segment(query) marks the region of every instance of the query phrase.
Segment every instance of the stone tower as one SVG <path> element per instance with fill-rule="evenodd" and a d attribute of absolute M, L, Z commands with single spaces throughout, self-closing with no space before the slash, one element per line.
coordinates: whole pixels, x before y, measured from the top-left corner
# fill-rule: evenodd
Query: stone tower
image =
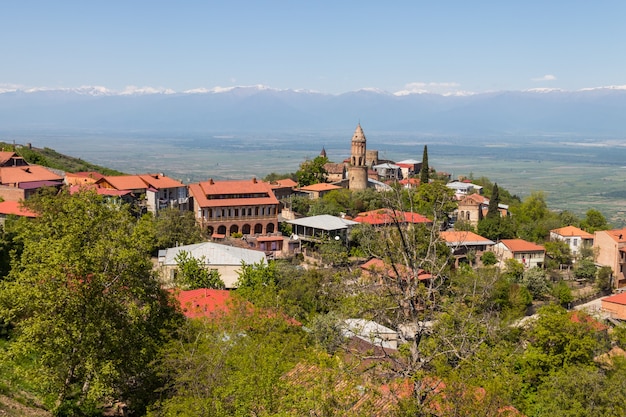
<path fill-rule="evenodd" d="M 367 188 L 368 180 L 368 169 L 366 161 L 366 139 L 359 122 L 353 135 L 351 145 L 351 153 L 350 164 L 348 168 L 349 184 L 349 190 L 363 190 Z"/>

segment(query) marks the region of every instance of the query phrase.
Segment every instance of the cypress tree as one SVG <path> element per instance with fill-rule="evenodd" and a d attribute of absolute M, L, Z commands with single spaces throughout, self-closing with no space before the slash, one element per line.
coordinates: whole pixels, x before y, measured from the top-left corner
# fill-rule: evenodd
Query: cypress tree
<path fill-rule="evenodd" d="M 428 184 L 429 182 L 429 171 L 430 171 L 428 162 L 428 158 L 427 145 L 424 146 L 422 164 L 420 174 L 420 184 Z"/>
<path fill-rule="evenodd" d="M 499 212 L 498 207 L 500 202 L 499 191 L 497 184 L 498 183 L 494 183 L 492 190 L 491 197 L 489 203 L 487 215 L 488 218 L 495 218 L 499 217 Z"/>

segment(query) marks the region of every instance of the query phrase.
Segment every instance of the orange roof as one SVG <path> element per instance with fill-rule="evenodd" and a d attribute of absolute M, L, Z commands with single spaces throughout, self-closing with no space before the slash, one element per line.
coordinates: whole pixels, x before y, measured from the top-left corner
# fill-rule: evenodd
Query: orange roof
<path fill-rule="evenodd" d="M 185 185 L 181 182 L 177 180 L 171 178 L 162 174 L 144 174 L 139 176 L 147 185 L 153 188 L 158 190 L 162 189 L 171 188 L 184 187 Z"/>
<path fill-rule="evenodd" d="M 11 158 L 16 157 L 21 158 L 17 153 L 9 151 L 0 151 L 0 164 L 3 164 L 10 160 Z"/>
<path fill-rule="evenodd" d="M 106 176 L 96 182 L 105 188 L 113 188 L 119 190 L 138 190 L 145 189 L 149 186 L 137 175 L 124 175 L 120 176 Z"/>
<path fill-rule="evenodd" d="M 569 317 L 571 322 L 584 324 L 594 330 L 599 331 L 603 331 L 608 329 L 608 327 L 591 316 L 582 312 L 576 310 L 569 313 Z"/>
<path fill-rule="evenodd" d="M 606 302 L 623 305 L 626 305 L 626 292 L 621 292 L 623 293 L 616 294 L 602 299 L 601 302 Z"/>
<path fill-rule="evenodd" d="M 266 204 L 279 204 L 269 184 L 255 179 L 250 180 L 213 181 L 213 180 L 192 184 L 189 185 L 189 193 L 200 207 L 218 207 L 259 205 Z M 211 198 L 222 196 L 226 198 Z"/>
<path fill-rule="evenodd" d="M 2 201 L 0 204 L 0 214 L 7 215 L 14 215 L 33 218 L 38 216 L 38 214 L 27 209 L 22 207 L 22 203 L 15 201 Z"/>
<path fill-rule="evenodd" d="M 388 225 L 396 222 L 403 223 L 411 223 L 415 224 L 420 223 L 431 223 L 431 220 L 424 216 L 418 213 L 397 211 L 395 212 L 390 209 L 387 208 L 383 209 L 375 210 L 359 213 L 353 220 L 360 223 L 365 223 L 373 225 Z"/>
<path fill-rule="evenodd" d="M 72 185 L 76 185 L 90 183 L 94 183 L 104 177 L 103 175 L 97 172 L 93 171 L 87 172 L 77 172 L 73 173 L 65 172 L 65 180 L 67 184 Z"/>
<path fill-rule="evenodd" d="M 512 253 L 519 252 L 545 252 L 545 248 L 543 246 L 521 239 L 502 239 L 500 242 L 506 246 Z"/>
<path fill-rule="evenodd" d="M 297 186 L 297 182 L 296 182 L 290 178 L 285 179 L 276 180 L 270 184 L 272 188 L 272 189 L 279 188 L 292 188 L 296 186 Z"/>
<path fill-rule="evenodd" d="M 30 165 L 28 166 L 6 167 L 0 167 L 0 182 L 3 184 L 16 184 L 28 182 L 47 181 L 62 181 L 64 178 L 56 174 L 43 166 L 37 165 Z"/>
<path fill-rule="evenodd" d="M 626 242 L 626 228 L 622 228 L 624 229 L 617 229 L 595 232 L 598 233 L 606 233 L 611 237 L 618 243 L 622 243 Z"/>
<path fill-rule="evenodd" d="M 571 226 L 568 226 L 551 230 L 554 233 L 564 237 L 579 236 L 584 239 L 593 239 L 593 235 L 577 227 L 569 225 Z"/>
<path fill-rule="evenodd" d="M 173 293 L 180 305 L 184 315 L 189 318 L 208 317 L 220 314 L 228 313 L 231 299 L 231 294 L 228 290 L 206 289 L 184 290 L 174 290 Z"/>
<path fill-rule="evenodd" d="M 459 204 L 467 204 L 473 202 L 477 204 L 488 204 L 489 200 L 483 196 L 475 193 L 476 194 L 471 194 L 466 196 L 462 198 Z"/>
<path fill-rule="evenodd" d="M 314 184 L 300 188 L 300 190 L 307 191 L 319 192 L 320 191 L 327 191 L 339 189 L 343 188 L 329 183 L 316 183 L 318 184 Z"/>
<path fill-rule="evenodd" d="M 494 244 L 494 242 L 477 234 L 470 231 L 443 231 L 438 234 L 446 242 L 452 244 L 477 243 L 490 244 Z"/>

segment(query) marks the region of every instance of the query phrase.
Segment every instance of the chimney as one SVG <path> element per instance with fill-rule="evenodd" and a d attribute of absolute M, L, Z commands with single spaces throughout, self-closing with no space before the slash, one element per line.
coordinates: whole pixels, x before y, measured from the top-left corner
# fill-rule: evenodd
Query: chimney
<path fill-rule="evenodd" d="M 253 177 L 252 182 L 253 180 L 253 184 L 254 182 L 256 185 L 257 181 L 256 177 Z"/>
<path fill-rule="evenodd" d="M 214 182 L 212 178 L 209 179 L 209 184 L 212 185 L 214 184 Z"/>

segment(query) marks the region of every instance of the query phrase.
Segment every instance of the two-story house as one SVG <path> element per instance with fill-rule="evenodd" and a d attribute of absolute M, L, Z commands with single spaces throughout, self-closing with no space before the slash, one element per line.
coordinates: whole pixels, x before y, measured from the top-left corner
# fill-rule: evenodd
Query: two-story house
<path fill-rule="evenodd" d="M 190 203 L 199 224 L 214 238 L 222 238 L 238 232 L 244 235 L 263 235 L 275 233 L 278 229 L 278 211 L 279 203 L 273 192 L 270 184 L 253 178 L 252 180 L 206 181 L 189 185 Z"/>
<path fill-rule="evenodd" d="M 582 248 L 590 248 L 593 246 L 594 236 L 591 234 L 577 227 L 571 225 L 561 228 L 550 230 L 550 240 L 555 241 L 559 240 L 564 242 L 570 247 L 570 251 L 574 258 L 578 257 Z"/>
<path fill-rule="evenodd" d="M 38 191 L 41 187 L 54 187 L 58 189 L 63 185 L 63 177 L 60 175 L 45 167 L 37 165 L 20 165 L 12 166 L 0 167 L 0 197 L 5 201 L 16 201 L 25 200 Z"/>
<path fill-rule="evenodd" d="M 505 260 L 508 259 L 514 259 L 521 263 L 525 268 L 542 267 L 545 260 L 545 249 L 543 246 L 521 239 L 503 239 L 493 246 L 493 250 L 499 261 L 499 266 L 504 268 Z"/>

